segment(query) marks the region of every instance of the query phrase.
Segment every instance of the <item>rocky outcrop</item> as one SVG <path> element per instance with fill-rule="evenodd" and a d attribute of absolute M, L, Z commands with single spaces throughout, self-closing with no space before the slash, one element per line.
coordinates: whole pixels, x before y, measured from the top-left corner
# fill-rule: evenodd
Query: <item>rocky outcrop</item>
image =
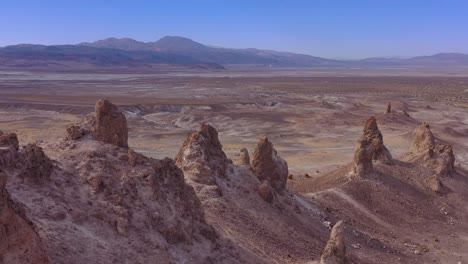
<path fill-rule="evenodd" d="M 218 133 L 215 128 L 208 124 L 202 124 L 200 130 L 201 131 L 190 133 L 178 152 L 175 160 L 177 165 L 184 173 L 186 177 L 195 182 L 203 184 L 212 185 L 216 185 L 216 179 L 220 177 L 225 177 L 226 173 L 226 169 L 229 161 L 222 149 L 222 146 L 218 138 Z"/>
<path fill-rule="evenodd" d="M 430 152 L 435 146 L 435 139 L 430 129 L 430 128 L 429 124 L 425 123 L 423 123 L 415 129 L 413 133 L 414 139 L 410 147 L 410 152 L 414 154 L 424 154 L 430 156 Z"/>
<path fill-rule="evenodd" d="M 270 185 L 267 181 L 262 181 L 258 186 L 258 192 L 261 198 L 267 202 L 270 203 L 273 201 L 274 195 L 272 187 Z"/>
<path fill-rule="evenodd" d="M 94 128 L 93 135 L 95 139 L 104 142 L 109 143 L 121 147 L 128 147 L 128 131 L 126 118 L 124 114 L 119 111 L 118 107 L 106 99 L 101 99 L 96 103 L 95 110 L 95 120 L 90 122 L 94 124 Z"/>
<path fill-rule="evenodd" d="M 279 193 L 283 193 L 286 188 L 286 184 L 288 175 L 288 167 L 287 162 L 277 155 L 277 152 L 272 144 L 267 137 L 261 137 L 255 150 L 253 154 L 252 163 L 252 167 L 260 181 L 266 181 L 273 189 Z"/>
<path fill-rule="evenodd" d="M 82 137 L 84 133 L 83 129 L 78 125 L 77 124 L 73 124 L 66 127 L 66 139 L 72 140 L 76 140 Z"/>
<path fill-rule="evenodd" d="M 344 225 L 342 221 L 339 221 L 333 226 L 330 237 L 324 250 L 321 257 L 320 264 L 343 264 L 347 263 L 346 256 L 346 248 L 344 240 Z"/>
<path fill-rule="evenodd" d="M 385 113 L 388 114 L 392 113 L 391 107 L 391 103 L 389 102 L 388 101 Z"/>
<path fill-rule="evenodd" d="M 19 176 L 30 182 L 39 183 L 49 178 L 53 171 L 54 167 L 52 161 L 47 157 L 42 148 L 34 144 L 27 144 L 20 152 L 20 161 L 21 172 Z"/>
<path fill-rule="evenodd" d="M 379 161 L 388 164 L 392 162 L 392 157 L 390 152 L 385 146 L 383 142 L 383 136 L 378 128 L 377 123 L 375 117 L 372 117 L 367 120 L 363 130 L 363 134 L 356 144 L 354 151 L 353 171 L 352 172 L 354 175 L 363 176 L 373 171 L 373 161 Z"/>
<path fill-rule="evenodd" d="M 414 139 L 410 147 L 410 153 L 409 155 L 411 160 L 420 163 L 424 166 L 433 169 L 437 175 L 448 175 L 455 171 L 455 158 L 452 147 L 451 145 L 437 145 L 435 142 L 435 138 L 430 129 L 430 126 L 426 123 L 422 123 L 413 133 Z"/>
<path fill-rule="evenodd" d="M 434 175 L 430 177 L 428 177 L 425 181 L 425 182 L 428 188 L 430 188 L 433 192 L 438 193 L 442 193 L 443 189 L 443 186 L 440 175 Z"/>
<path fill-rule="evenodd" d="M 50 263 L 42 248 L 41 241 L 37 234 L 19 206 L 12 202 L 6 187 L 7 175 L 0 170 L 0 263 L 11 264 L 28 264 L 32 263 L 43 264 Z"/>
<path fill-rule="evenodd" d="M 241 150 L 240 148 L 240 153 L 239 164 L 243 166 L 250 166 L 250 156 L 247 149 L 246 148 L 242 148 Z"/>
<path fill-rule="evenodd" d="M 129 148 L 127 154 L 128 152 L 128 162 L 130 166 L 134 167 L 145 162 L 145 157 L 141 154 L 136 152 L 132 149 Z"/>
<path fill-rule="evenodd" d="M 7 167 L 11 166 L 15 164 L 17 158 L 17 154 L 19 146 L 19 142 L 16 134 L 15 133 L 11 133 L 5 134 L 1 131 L 0 132 L 0 167 Z"/>

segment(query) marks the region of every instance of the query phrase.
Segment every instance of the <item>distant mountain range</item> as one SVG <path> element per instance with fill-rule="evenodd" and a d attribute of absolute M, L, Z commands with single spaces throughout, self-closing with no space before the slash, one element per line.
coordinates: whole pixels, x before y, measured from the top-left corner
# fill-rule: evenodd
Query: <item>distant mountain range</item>
<path fill-rule="evenodd" d="M 19 68 L 34 68 L 49 67 L 70 68 L 91 66 L 96 67 L 141 67 L 180 66 L 194 68 L 223 69 L 227 66 L 234 65 L 247 65 L 259 67 L 380 67 L 419 66 L 423 67 L 468 66 L 468 55 L 457 53 L 442 53 L 429 56 L 422 56 L 410 58 L 370 58 L 359 60 L 341 60 L 327 59 L 308 55 L 268 50 L 252 49 L 241 49 L 223 48 L 207 46 L 187 38 L 175 36 L 167 36 L 155 42 L 141 42 L 127 38 L 110 38 L 90 43 L 83 43 L 76 45 L 54 45 L 50 46 L 25 44 L 9 46 L 0 49 L 0 67 Z"/>

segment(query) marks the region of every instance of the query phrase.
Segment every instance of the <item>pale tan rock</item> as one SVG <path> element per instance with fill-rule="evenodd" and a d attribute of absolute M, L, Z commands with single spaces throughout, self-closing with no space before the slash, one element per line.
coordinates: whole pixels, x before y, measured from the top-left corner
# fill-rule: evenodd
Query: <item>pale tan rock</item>
<path fill-rule="evenodd" d="M 392 113 L 391 107 L 391 103 L 389 102 L 388 101 L 385 113 L 388 114 Z"/>
<path fill-rule="evenodd" d="M 373 161 L 379 161 L 383 163 L 387 164 L 391 163 L 393 159 L 391 153 L 385 146 L 383 142 L 383 136 L 378 128 L 377 123 L 375 117 L 372 117 L 367 120 L 363 130 L 363 134 L 357 143 L 354 150 L 353 168 L 352 175 L 363 176 L 373 171 Z"/>
<path fill-rule="evenodd" d="M 175 160 L 177 165 L 184 173 L 186 177 L 198 183 L 210 185 L 216 185 L 216 179 L 220 177 L 225 177 L 225 172 L 229 162 L 223 150 L 218 138 L 218 133 L 215 128 L 208 124 L 202 124 L 199 132 L 190 133 L 178 152 Z"/>
<path fill-rule="evenodd" d="M 330 237 L 324 250 L 321 257 L 320 264 L 343 264 L 347 263 L 346 256 L 346 248 L 344 238 L 344 225 L 342 221 L 338 221 L 333 227 L 331 232 Z"/>
<path fill-rule="evenodd" d="M 426 123 L 422 123 L 413 133 L 414 139 L 410 147 L 410 151 L 414 154 L 426 154 L 430 156 L 430 152 L 435 146 L 435 140 L 430 128 L 429 124 Z"/>
<path fill-rule="evenodd" d="M 240 151 L 240 165 L 246 166 L 250 166 L 250 156 L 247 149 L 246 148 L 242 148 Z"/>

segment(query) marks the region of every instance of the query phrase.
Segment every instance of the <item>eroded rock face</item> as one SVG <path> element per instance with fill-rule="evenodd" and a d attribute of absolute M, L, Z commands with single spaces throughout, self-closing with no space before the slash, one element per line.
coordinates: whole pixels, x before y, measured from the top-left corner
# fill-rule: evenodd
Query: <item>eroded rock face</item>
<path fill-rule="evenodd" d="M 330 237 L 324 250 L 321 257 L 320 264 L 343 264 L 347 263 L 346 258 L 346 248 L 344 240 L 344 225 L 342 221 L 339 221 L 333 226 Z"/>
<path fill-rule="evenodd" d="M 455 171 L 455 158 L 452 147 L 451 145 L 436 145 L 434 136 L 431 131 L 429 125 L 426 123 L 422 123 L 413 133 L 414 137 L 415 137 L 410 147 L 410 151 L 411 159 L 420 163 L 425 166 L 433 169 L 437 175 L 448 175 Z"/>
<path fill-rule="evenodd" d="M 76 124 L 72 124 L 72 125 L 67 126 L 66 131 L 67 132 L 66 139 L 73 140 L 74 140 L 78 139 L 82 137 L 84 133 L 81 127 L 80 126 Z"/>
<path fill-rule="evenodd" d="M 19 141 L 16 134 L 14 133 L 6 133 L 6 134 L 2 132 L 0 135 L 0 146 L 13 146 L 17 151 L 19 148 Z"/>
<path fill-rule="evenodd" d="M 7 167 L 11 166 L 15 164 L 17 158 L 17 154 L 19 146 L 19 142 L 16 134 L 14 133 L 4 134 L 1 130 L 0 133 L 0 167 Z"/>
<path fill-rule="evenodd" d="M 242 148 L 240 151 L 240 159 L 239 164 L 245 166 L 250 166 L 250 156 L 247 149 L 246 148 Z"/>
<path fill-rule="evenodd" d="M 443 187 L 440 176 L 438 175 L 433 175 L 425 180 L 425 182 L 428 188 L 437 193 L 441 193 L 443 191 Z"/>
<path fill-rule="evenodd" d="M 190 133 L 178 152 L 175 160 L 178 167 L 181 168 L 185 175 L 190 179 L 198 183 L 210 185 L 215 185 L 217 177 L 225 177 L 225 172 L 229 161 L 222 149 L 222 146 L 218 138 L 218 134 L 215 128 L 208 124 L 202 124 L 199 132 Z"/>
<path fill-rule="evenodd" d="M 128 131 L 126 118 L 124 114 L 119 111 L 118 107 L 106 99 L 101 99 L 96 103 L 95 110 L 94 130 L 93 134 L 95 139 L 101 141 L 115 145 L 121 147 L 128 147 Z"/>
<path fill-rule="evenodd" d="M 414 139 L 410 147 L 410 151 L 414 154 L 422 154 L 422 153 L 426 154 L 430 156 L 430 150 L 434 148 L 435 146 L 435 140 L 430 128 L 429 124 L 425 123 L 423 123 L 413 132 L 414 138 Z"/>
<path fill-rule="evenodd" d="M 288 175 L 288 167 L 287 162 L 277 155 L 277 152 L 274 148 L 273 144 L 269 141 L 267 137 L 262 137 L 259 141 L 257 146 L 253 154 L 252 167 L 260 181 L 267 181 L 271 187 L 279 193 L 283 193 L 286 188 L 286 183 Z"/>
<path fill-rule="evenodd" d="M 34 144 L 27 144 L 20 152 L 20 165 L 22 170 L 19 176 L 31 182 L 38 183 L 48 179 L 53 171 L 53 164 L 51 160 L 47 157 L 42 148 Z"/>
<path fill-rule="evenodd" d="M 34 263 L 43 264 L 50 263 L 42 248 L 41 241 L 31 225 L 18 205 L 14 204 L 11 200 L 6 188 L 7 175 L 0 171 L 0 262 L 7 264 L 27 264 Z"/>
<path fill-rule="evenodd" d="M 267 181 L 263 181 L 259 184 L 258 188 L 258 192 L 261 198 L 267 202 L 270 203 L 273 201 L 274 195 L 273 190 L 269 183 Z"/>
<path fill-rule="evenodd" d="M 379 161 L 385 163 L 391 163 L 392 159 L 391 153 L 389 151 L 385 146 L 383 142 L 383 136 L 378 128 L 377 123 L 375 117 L 372 117 L 367 120 L 363 130 L 363 134 L 356 144 L 355 149 L 353 169 L 353 174 L 360 176 L 363 176 L 373 171 L 373 161 Z"/>

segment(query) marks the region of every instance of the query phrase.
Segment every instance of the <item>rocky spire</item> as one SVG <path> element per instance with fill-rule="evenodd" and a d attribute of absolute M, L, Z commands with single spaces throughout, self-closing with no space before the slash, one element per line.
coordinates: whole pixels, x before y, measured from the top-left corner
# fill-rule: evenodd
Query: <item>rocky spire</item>
<path fill-rule="evenodd" d="M 241 150 L 240 148 L 240 159 L 239 164 L 242 165 L 246 166 L 250 166 L 250 157 L 247 149 L 246 148 L 242 148 Z"/>
<path fill-rule="evenodd" d="M 255 150 L 253 154 L 252 167 L 260 181 L 265 181 L 269 183 L 273 189 L 282 194 L 286 187 L 286 183 L 288 175 L 288 169 L 287 162 L 277 155 L 277 151 L 274 149 L 273 144 L 269 141 L 267 137 L 261 137 Z"/>
<path fill-rule="evenodd" d="M 330 237 L 324 250 L 321 257 L 320 264 L 343 264 L 347 263 L 346 258 L 346 247 L 344 241 L 344 225 L 342 221 L 339 221 L 333 226 Z"/>
<path fill-rule="evenodd" d="M 385 146 L 383 142 L 383 136 L 378 128 L 377 123 L 375 117 L 372 117 L 367 120 L 363 130 L 363 134 L 356 144 L 355 149 L 353 170 L 353 174 L 357 175 L 362 176 L 373 171 L 373 161 L 379 161 L 385 163 L 389 163 L 393 160 L 390 152 Z"/>
<path fill-rule="evenodd" d="M 392 112 L 391 109 L 391 103 L 389 102 L 388 101 L 385 113 L 388 114 L 390 114 Z"/>
<path fill-rule="evenodd" d="M 120 147 L 128 147 L 128 131 L 126 118 L 124 114 L 119 111 L 118 107 L 106 99 L 101 99 L 97 101 L 95 108 L 94 135 L 94 139 L 108 143 L 113 144 Z"/>
<path fill-rule="evenodd" d="M 181 168 L 185 175 L 192 180 L 199 183 L 211 185 L 216 184 L 216 177 L 225 177 L 225 171 L 229 162 L 225 154 L 222 149 L 222 146 L 218 138 L 218 131 L 210 125 L 205 123 L 201 125 L 200 131 L 189 134 L 187 138 L 181 147 L 176 157 L 176 163 L 179 168 Z"/>
<path fill-rule="evenodd" d="M 413 133 L 414 139 L 410 147 L 410 152 L 414 154 L 419 154 L 424 153 L 431 154 L 429 153 L 435 146 L 435 140 L 430 128 L 429 124 L 425 123 L 423 123 L 417 127 L 414 131 Z"/>

